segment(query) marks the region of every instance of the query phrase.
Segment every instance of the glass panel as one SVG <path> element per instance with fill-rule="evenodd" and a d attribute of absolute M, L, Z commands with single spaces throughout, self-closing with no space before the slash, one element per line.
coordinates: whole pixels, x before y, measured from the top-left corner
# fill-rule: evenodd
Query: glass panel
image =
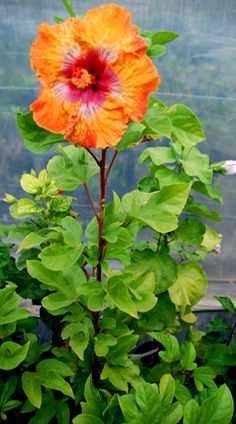
<path fill-rule="evenodd" d="M 203 121 L 208 143 L 202 143 L 202 150 L 211 154 L 212 161 L 235 158 L 236 154 L 235 144 L 236 124 L 236 51 L 235 47 L 236 31 L 236 5 L 235 0 L 151 0 L 134 1 L 117 1 L 132 12 L 134 22 L 143 29 L 176 31 L 182 33 L 182 38 L 172 43 L 168 48 L 168 54 L 158 60 L 158 66 L 162 81 L 158 95 L 160 99 L 170 104 L 183 102 L 192 108 Z M 55 15 L 66 18 L 67 14 L 59 0 L 42 0 L 38 2 L 26 0 L 9 0 L 0 4 L 0 49 L 1 59 L 0 82 L 0 108 L 1 112 L 0 123 L 0 198 L 6 192 L 20 196 L 19 177 L 23 171 L 29 171 L 32 167 L 38 172 L 52 155 L 52 151 L 42 156 L 31 155 L 23 146 L 17 133 L 14 114 L 16 109 L 27 110 L 28 105 L 36 98 L 39 87 L 29 64 L 30 45 L 37 35 L 37 26 L 43 21 L 52 22 Z M 219 258 L 212 255 L 206 265 L 209 275 L 216 280 L 232 280 L 236 278 L 236 265 L 234 252 L 236 220 L 235 214 L 236 198 L 235 176 L 217 180 L 218 185 L 224 189 L 224 205 L 220 207 L 224 222 L 215 226 L 224 235 L 223 253 Z M 121 195 L 127 190 L 134 188 L 136 181 L 142 177 L 144 169 L 135 163 L 142 149 L 140 145 L 134 151 L 121 153 L 111 175 L 112 181 L 110 185 Z M 108 2 L 104 1 L 84 1 L 74 0 L 75 10 L 81 15 L 90 8 Z M 78 208 L 83 211 L 85 223 L 89 219 L 90 211 L 83 192 L 79 190 Z M 0 220 L 8 221 L 7 206 L 1 201 L 0 206 Z M 96 181 L 92 181 L 92 190 L 96 192 L 95 185 Z"/>

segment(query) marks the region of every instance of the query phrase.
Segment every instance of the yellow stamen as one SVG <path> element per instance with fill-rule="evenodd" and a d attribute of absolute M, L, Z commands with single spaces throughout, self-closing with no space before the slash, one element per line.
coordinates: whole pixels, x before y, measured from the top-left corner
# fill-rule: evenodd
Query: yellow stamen
<path fill-rule="evenodd" d="M 81 88 L 83 89 L 92 84 L 93 81 L 93 77 L 87 70 L 80 67 L 78 67 L 73 71 L 71 81 L 76 87 Z"/>

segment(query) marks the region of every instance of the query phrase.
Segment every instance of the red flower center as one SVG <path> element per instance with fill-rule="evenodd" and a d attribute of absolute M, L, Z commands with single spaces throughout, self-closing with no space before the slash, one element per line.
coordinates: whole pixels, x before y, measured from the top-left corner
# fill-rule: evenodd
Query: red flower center
<path fill-rule="evenodd" d="M 66 78 L 66 82 L 60 82 L 58 81 L 56 85 L 57 93 L 66 99 L 71 102 L 77 102 L 81 101 L 81 106 L 80 113 L 82 110 L 87 117 L 95 113 L 97 109 L 101 107 L 106 98 L 107 94 L 111 94 L 113 96 L 119 96 L 121 91 L 120 82 L 117 76 L 109 66 L 108 59 L 103 50 L 97 50 L 91 49 L 83 56 L 74 54 L 72 50 L 65 57 L 65 62 L 64 69 Z"/>

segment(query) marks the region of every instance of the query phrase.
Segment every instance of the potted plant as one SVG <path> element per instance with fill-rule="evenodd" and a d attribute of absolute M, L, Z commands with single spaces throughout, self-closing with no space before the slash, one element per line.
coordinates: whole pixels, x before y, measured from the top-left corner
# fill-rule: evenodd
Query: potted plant
<path fill-rule="evenodd" d="M 41 84 L 41 92 L 26 114 L 17 113 L 18 129 L 26 147 L 37 154 L 42 154 L 56 144 L 56 152 L 38 176 L 34 171 L 23 174 L 20 183 L 27 196 L 18 199 L 8 193 L 5 197 L 11 217 L 21 222 L 10 226 L 1 225 L 0 312 L 0 412 L 2 421 L 35 424 L 57 423 L 61 424 L 142 423 L 183 424 L 230 423 L 232 419 L 234 380 L 229 376 L 235 364 L 236 347 L 234 334 L 235 324 L 228 330 L 228 325 L 219 319 L 209 324 L 214 336 L 194 328 L 197 318 L 192 309 L 207 292 L 207 278 L 201 264 L 219 245 L 222 237 L 209 225 L 209 221 L 221 221 L 220 215 L 198 199 L 198 193 L 213 201 L 222 202 L 221 194 L 213 185 L 214 172 L 228 172 L 227 163 L 210 164 L 209 157 L 197 148 L 205 138 L 200 121 L 189 108 L 181 104 L 167 105 L 149 94 L 157 89 L 160 79 L 152 59 L 164 54 L 166 44 L 177 38 L 178 34 L 170 32 L 140 32 L 132 22 L 129 12 L 121 6 L 110 4 L 94 8 L 81 17 L 77 17 L 69 0 L 63 1 L 71 17 L 65 20 L 56 17 L 56 25 L 42 24 L 31 51 L 31 64 Z M 117 156 L 122 157 L 124 150 L 144 145 L 153 140 L 139 155 L 139 163 L 148 163 L 148 172 L 137 184 L 137 188 L 120 198 L 114 191 L 112 201 L 107 201 L 107 186 Z M 75 189 L 83 185 L 94 216 L 83 229 L 80 211 L 73 207 Z M 40 315 L 40 324 L 26 305 L 22 305 L 22 299 L 30 299 Z M 97 177 L 98 206 L 94 200 L 88 181 Z M 228 298 L 220 298 L 221 303 L 234 316 L 236 308 Z M 49 331 L 46 340 L 40 336 L 44 324 Z M 118 261 L 119 266 L 114 269 L 112 260 Z M 229 331 L 226 339 L 222 331 Z"/>

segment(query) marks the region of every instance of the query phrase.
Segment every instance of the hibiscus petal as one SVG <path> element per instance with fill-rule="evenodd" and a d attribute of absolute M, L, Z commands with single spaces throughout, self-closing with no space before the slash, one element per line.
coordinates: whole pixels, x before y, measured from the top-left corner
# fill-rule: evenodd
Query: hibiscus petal
<path fill-rule="evenodd" d="M 76 104 L 72 104 L 64 99 L 64 98 L 57 94 L 55 88 L 42 88 L 41 92 L 37 100 L 30 105 L 30 109 L 33 111 L 33 115 L 34 119 L 39 126 L 48 130 L 55 133 L 63 134 L 74 122 L 77 117 L 76 113 L 79 108 L 81 102 Z"/>
<path fill-rule="evenodd" d="M 151 92 L 157 90 L 160 80 L 157 70 L 150 59 L 145 55 L 136 60 L 129 54 L 123 55 L 122 61 L 111 65 L 112 68 L 119 79 L 121 87 L 121 92 L 120 96 L 124 103 L 126 110 L 131 121 L 140 121 L 147 109 L 148 97 Z"/>
<path fill-rule="evenodd" d="M 65 80 L 65 66 L 70 64 L 74 57 L 80 55 L 80 47 L 76 39 L 76 35 L 79 30 L 79 19 L 71 18 L 62 23 L 54 25 L 49 25 L 46 23 L 41 24 L 39 28 L 39 35 L 32 45 L 31 54 L 31 66 L 36 72 L 37 78 L 45 85 L 50 85 L 57 80 Z"/>
<path fill-rule="evenodd" d="M 78 144 L 90 148 L 105 148 L 110 146 L 114 146 L 119 142 L 127 127 L 127 116 L 121 103 L 111 98 L 106 98 L 102 106 L 95 113 L 91 113 L 86 110 L 86 108 L 82 107 L 78 115 L 78 119 L 75 125 L 68 130 L 65 135 L 65 139 L 69 140 L 74 144 Z"/>
<path fill-rule="evenodd" d="M 107 61 L 111 62 L 117 59 L 118 52 L 129 52 L 137 55 L 145 53 L 147 49 L 147 45 L 139 35 L 137 26 L 133 25 L 131 22 L 131 14 L 124 8 L 115 4 L 106 4 L 92 9 L 86 13 L 80 24 L 80 31 L 78 34 L 79 43 L 85 51 L 94 48 L 99 48 L 103 49 L 103 54 Z"/>

